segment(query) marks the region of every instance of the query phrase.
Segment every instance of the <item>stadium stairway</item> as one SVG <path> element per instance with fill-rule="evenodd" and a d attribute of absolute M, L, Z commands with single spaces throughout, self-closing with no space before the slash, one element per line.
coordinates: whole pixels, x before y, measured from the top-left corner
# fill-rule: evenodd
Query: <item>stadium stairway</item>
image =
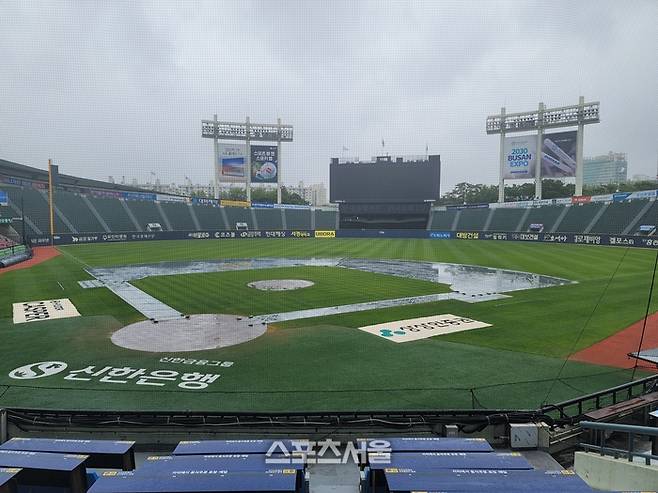
<path fill-rule="evenodd" d="M 236 229 L 236 223 L 240 222 L 243 223 L 247 223 L 250 229 L 256 229 L 256 225 L 253 217 L 252 216 L 252 209 L 236 207 L 224 207 L 222 208 L 226 215 L 226 220 L 228 228 L 232 230 Z"/>
<path fill-rule="evenodd" d="M 658 200 L 654 200 L 649 202 L 633 221 L 628 226 L 624 232 L 626 234 L 635 234 L 641 225 L 647 225 L 658 226 Z"/>
<path fill-rule="evenodd" d="M 221 213 L 222 208 L 204 205 L 194 205 L 192 207 L 200 225 L 200 229 L 230 229 L 227 224 Z"/>
<path fill-rule="evenodd" d="M 98 213 L 108 227 L 111 232 L 120 232 L 133 231 L 137 228 L 121 203 L 124 201 L 114 198 L 103 198 L 88 196 L 87 198 L 92 206 Z"/>
<path fill-rule="evenodd" d="M 87 196 L 83 195 L 82 198 L 85 203 L 89 209 L 96 218 L 103 228 L 103 232 L 104 231 L 108 233 L 112 231 L 111 230 L 100 214 L 97 210 L 93 205 Z"/>
<path fill-rule="evenodd" d="M 564 217 L 556 230 L 557 232 L 578 233 L 582 233 L 591 222 L 602 207 L 600 203 L 588 203 L 590 204 L 578 205 L 573 205 L 569 207 Z"/>
<path fill-rule="evenodd" d="M 73 228 L 78 233 L 88 233 L 105 231 L 102 224 L 98 220 L 88 206 L 86 201 L 82 200 L 81 196 L 75 194 L 70 192 L 58 190 L 54 192 L 54 201 L 56 206 L 67 219 L 66 220 L 73 223 L 69 229 Z"/>
<path fill-rule="evenodd" d="M 192 215 L 192 208 L 185 203 L 165 202 L 161 202 L 160 204 L 163 216 L 168 219 L 168 227 L 172 230 L 182 231 L 198 229 L 195 225 L 194 219 Z"/>
<path fill-rule="evenodd" d="M 544 207 L 533 208 L 529 209 L 529 212 L 522 223 L 518 231 L 528 231 L 530 224 L 543 224 L 544 228 L 544 231 L 551 231 L 560 216 L 565 210 L 565 206 L 542 206 Z"/>
<path fill-rule="evenodd" d="M 588 232 L 595 233 L 608 233 L 621 234 L 631 222 L 646 205 L 643 201 L 636 200 L 625 202 L 616 202 L 611 204 L 605 209 L 603 213 L 593 225 Z"/>
<path fill-rule="evenodd" d="M 128 210 L 132 212 L 141 230 L 145 230 L 148 223 L 159 223 L 163 227 L 167 224 L 155 203 L 156 202 L 133 200 L 129 201 L 125 201 L 124 203 Z"/>
<path fill-rule="evenodd" d="M 492 209 L 494 212 L 493 216 L 488 228 L 484 229 L 491 231 L 517 231 L 517 228 L 529 209 L 514 209 L 498 208 L 496 209 Z"/>
<path fill-rule="evenodd" d="M 490 211 L 488 208 L 476 208 L 472 209 L 462 209 L 455 230 L 476 231 L 482 231 Z"/>

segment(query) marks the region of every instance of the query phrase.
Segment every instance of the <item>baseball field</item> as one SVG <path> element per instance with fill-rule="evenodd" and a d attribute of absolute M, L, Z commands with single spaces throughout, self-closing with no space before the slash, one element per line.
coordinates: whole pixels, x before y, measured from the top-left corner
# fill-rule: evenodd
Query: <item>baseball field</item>
<path fill-rule="evenodd" d="M 646 313 L 656 251 L 611 247 L 456 240 L 360 239 L 262 239 L 147 242 L 59 247 L 60 255 L 28 268 L 0 273 L 0 407 L 103 410 L 294 411 L 421 410 L 443 408 L 534 408 L 646 376 L 644 371 L 572 361 L 569 357 L 642 319 Z M 264 334 L 243 344 L 191 352 L 155 352 L 130 350 L 113 344 L 111 337 L 118 329 L 146 318 L 106 287 L 84 288 L 78 282 L 93 279 L 88 271 L 95 268 L 155 264 L 166 270 L 169 263 L 225 259 L 253 259 L 265 257 L 295 259 L 398 259 L 484 266 L 556 277 L 575 282 L 552 287 L 514 291 L 504 298 L 471 304 L 455 299 L 307 318 L 270 324 Z M 183 314 L 230 314 L 250 316 L 450 292 L 448 284 L 335 267 L 307 266 L 152 276 L 130 282 L 137 288 Z M 399 343 L 359 330 L 363 326 L 447 314 L 483 322 L 489 327 Z M 69 299 L 80 316 L 15 323 L 14 303 Z M 299 279 L 313 282 L 311 287 L 287 291 L 260 291 L 247 286 L 255 280 Z M 658 311 L 658 297 L 649 306 L 650 313 Z"/>

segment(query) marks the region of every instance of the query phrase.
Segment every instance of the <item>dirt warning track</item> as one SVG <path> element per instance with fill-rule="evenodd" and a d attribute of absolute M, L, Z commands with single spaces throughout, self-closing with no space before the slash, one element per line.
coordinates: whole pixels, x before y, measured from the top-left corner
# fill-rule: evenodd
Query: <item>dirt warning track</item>
<path fill-rule="evenodd" d="M 15 270 L 26 269 L 44 262 L 62 254 L 56 249 L 58 248 L 51 246 L 45 246 L 41 247 L 37 247 L 33 248 L 33 257 L 30 259 L 8 267 L 0 268 L 0 275 L 6 272 Z"/>

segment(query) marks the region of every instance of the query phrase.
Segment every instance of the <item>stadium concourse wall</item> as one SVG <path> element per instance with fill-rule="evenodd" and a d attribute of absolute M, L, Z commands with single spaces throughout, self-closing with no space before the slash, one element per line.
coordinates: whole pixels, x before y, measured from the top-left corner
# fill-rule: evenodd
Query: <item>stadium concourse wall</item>
<path fill-rule="evenodd" d="M 140 241 L 175 240 L 238 239 L 259 238 L 263 239 L 292 238 L 302 239 L 311 238 L 408 238 L 442 240 L 464 240 L 509 241 L 562 244 L 573 244 L 615 246 L 658 249 L 658 237 L 624 235 L 564 233 L 485 232 L 477 231 L 394 230 L 267 230 L 245 231 L 223 230 L 201 231 L 124 232 L 116 233 L 76 234 L 57 234 L 52 237 L 48 236 L 30 237 L 29 242 L 31 246 L 83 244 L 98 243 L 116 243 Z"/>

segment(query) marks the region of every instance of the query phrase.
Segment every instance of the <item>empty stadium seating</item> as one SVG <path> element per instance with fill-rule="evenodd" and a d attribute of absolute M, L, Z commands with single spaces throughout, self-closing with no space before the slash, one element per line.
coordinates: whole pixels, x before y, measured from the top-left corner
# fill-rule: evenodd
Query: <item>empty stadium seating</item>
<path fill-rule="evenodd" d="M 123 207 L 119 199 L 109 198 L 100 198 L 89 196 L 89 201 L 98 212 L 107 224 L 111 231 L 115 232 L 132 231 L 136 230 L 135 226 Z"/>
<path fill-rule="evenodd" d="M 578 205 L 574 205 L 569 208 L 569 210 L 558 227 L 558 232 L 563 232 L 576 233 L 584 231 L 593 219 L 602 206 L 602 203 L 589 203 L 591 204 Z"/>
<path fill-rule="evenodd" d="M 70 192 L 57 190 L 54 194 L 54 200 L 57 207 L 72 223 L 74 227 L 79 233 L 86 232 L 103 232 L 104 228 L 86 204 L 79 195 Z"/>
<path fill-rule="evenodd" d="M 645 201 L 636 200 L 627 202 L 616 202 L 609 205 L 603 214 L 593 226 L 590 232 L 595 233 L 612 233 L 621 234 L 629 224 L 633 220 L 646 204 Z"/>
<path fill-rule="evenodd" d="M 433 211 L 432 214 L 431 225 L 431 229 L 436 230 L 440 230 L 447 231 L 452 230 L 453 223 L 458 211 L 454 210 L 449 210 L 445 211 Z"/>
<path fill-rule="evenodd" d="M 150 201 L 128 200 L 126 204 L 132 212 L 141 228 L 145 230 L 148 223 L 157 223 L 161 224 L 162 228 L 166 228 L 164 219 L 160 213 L 155 203 Z"/>
<path fill-rule="evenodd" d="M 225 225 L 219 207 L 208 206 L 204 205 L 194 205 L 194 212 L 199 222 L 202 229 L 225 229 Z"/>
<path fill-rule="evenodd" d="M 311 229 L 311 213 L 310 209 L 306 210 L 286 209 L 285 212 L 287 229 Z"/>
<path fill-rule="evenodd" d="M 488 216 L 491 210 L 487 208 L 476 208 L 474 209 L 463 209 L 460 216 L 457 227 L 458 230 L 479 231 L 483 230 Z"/>
<path fill-rule="evenodd" d="M 528 209 L 513 209 L 499 208 L 494 210 L 492 219 L 487 229 L 490 231 L 516 231 L 519 223 L 526 213 Z"/>
<path fill-rule="evenodd" d="M 172 230 L 192 230 L 196 229 L 194 222 L 191 215 L 189 206 L 185 203 L 165 202 L 160 204 L 170 223 Z M 152 221 L 156 223 L 160 221 Z"/>
<path fill-rule="evenodd" d="M 7 189 L 9 200 L 20 209 L 22 202 L 26 210 L 24 212 L 29 218 L 38 230 L 35 230 L 28 226 L 28 234 L 34 235 L 45 234 L 49 234 L 50 228 L 49 214 L 47 202 L 42 192 L 28 187 L 22 188 L 16 188 L 12 187 Z M 21 197 L 22 193 L 25 196 Z"/>
<path fill-rule="evenodd" d="M 337 211 L 315 210 L 315 229 L 324 230 L 332 230 L 336 229 Z"/>
<path fill-rule="evenodd" d="M 247 208 L 231 207 L 225 207 L 224 210 L 226 214 L 228 222 L 229 229 L 235 229 L 238 222 L 245 223 L 249 226 L 250 229 L 254 229 L 253 221 L 251 215 L 251 210 Z"/>
<path fill-rule="evenodd" d="M 283 229 L 282 216 L 280 209 L 262 209 L 254 209 L 259 229 L 268 230 L 279 230 Z"/>
<path fill-rule="evenodd" d="M 520 231 L 528 231 L 531 224 L 543 224 L 545 232 L 553 231 L 552 230 L 557 220 L 564 210 L 564 206 L 542 206 L 544 207 L 532 208 L 521 226 Z"/>
<path fill-rule="evenodd" d="M 652 202 L 651 206 L 649 208 L 639 219 L 636 223 L 634 229 L 628 233 L 632 234 L 636 232 L 639 227 L 643 225 L 647 225 L 658 226 L 658 200 Z"/>
<path fill-rule="evenodd" d="M 160 202 L 99 197 L 92 195 L 84 196 L 64 190 L 57 190 L 54 195 L 56 208 L 55 221 L 56 233 L 76 233 L 121 232 L 145 230 L 148 223 L 159 223 L 164 230 L 187 231 L 199 228 L 208 230 L 235 229 L 237 223 L 246 223 L 250 229 L 274 230 L 289 229 L 335 230 L 338 211 L 323 209 L 300 209 L 217 207 L 179 202 Z M 545 232 L 584 233 L 635 234 L 641 224 L 655 225 L 658 221 L 658 201 L 632 200 L 632 201 L 607 203 L 601 202 L 567 206 L 555 205 L 531 208 L 467 208 L 459 210 L 433 210 L 428 228 L 437 231 L 527 231 L 531 224 L 543 224 Z M 50 230 L 46 190 L 5 186 L 12 206 L 0 208 L 0 216 L 17 218 L 22 198 L 25 205 L 27 234 L 32 236 L 47 235 Z M 12 227 L 22 236 L 22 221 L 14 221 Z"/>

